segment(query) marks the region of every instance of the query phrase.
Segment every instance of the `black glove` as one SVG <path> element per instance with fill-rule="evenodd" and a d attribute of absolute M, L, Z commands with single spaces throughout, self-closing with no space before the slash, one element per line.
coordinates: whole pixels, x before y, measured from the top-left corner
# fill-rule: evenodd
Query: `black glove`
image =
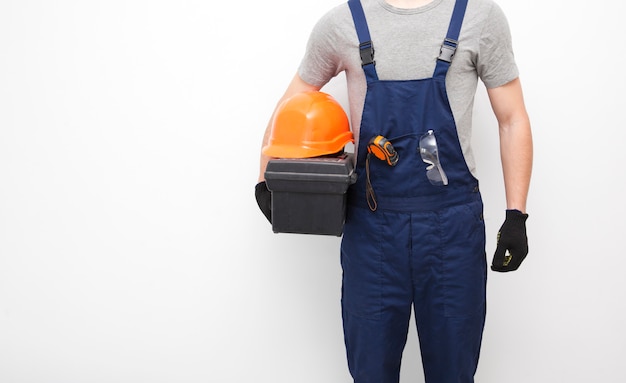
<path fill-rule="evenodd" d="M 271 217 L 271 193 L 267 187 L 265 180 L 256 184 L 255 189 L 255 195 L 258 206 L 270 223 L 272 222 Z"/>
<path fill-rule="evenodd" d="M 506 210 L 506 218 L 498 233 L 497 245 L 492 262 L 491 269 L 498 272 L 505 272 L 514 271 L 518 269 L 522 262 L 526 258 L 528 251 L 528 243 L 525 223 L 529 214 L 524 214 L 517 210 Z"/>

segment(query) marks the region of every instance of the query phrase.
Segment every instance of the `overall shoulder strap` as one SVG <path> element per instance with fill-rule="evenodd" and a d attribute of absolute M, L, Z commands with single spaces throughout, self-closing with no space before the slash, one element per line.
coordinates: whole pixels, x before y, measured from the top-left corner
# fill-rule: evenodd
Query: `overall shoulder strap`
<path fill-rule="evenodd" d="M 359 41 L 359 47 L 362 66 L 365 73 L 367 82 L 379 80 L 375 69 L 374 50 L 364 12 L 360 0 L 348 0 L 348 4 L 352 15 Z"/>
<path fill-rule="evenodd" d="M 445 78 L 446 75 L 458 45 L 458 41 L 463 21 L 468 0 L 456 0 L 446 37 L 443 42 L 441 48 L 440 55 L 439 55 L 433 77 L 438 78 Z"/>

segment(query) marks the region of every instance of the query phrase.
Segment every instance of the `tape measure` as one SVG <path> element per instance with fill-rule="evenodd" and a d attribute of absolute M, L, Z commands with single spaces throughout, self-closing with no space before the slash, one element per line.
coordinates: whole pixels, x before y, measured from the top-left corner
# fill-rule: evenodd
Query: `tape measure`
<path fill-rule="evenodd" d="M 379 159 L 387 162 L 391 166 L 395 166 L 398 161 L 398 155 L 390 141 L 389 141 L 384 137 L 379 135 L 372 138 L 369 142 L 367 146 L 368 153 L 372 153 Z"/>

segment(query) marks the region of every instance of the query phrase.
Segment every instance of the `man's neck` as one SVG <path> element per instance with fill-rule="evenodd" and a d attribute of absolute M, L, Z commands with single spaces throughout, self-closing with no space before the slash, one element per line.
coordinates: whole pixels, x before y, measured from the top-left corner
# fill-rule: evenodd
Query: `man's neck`
<path fill-rule="evenodd" d="M 427 5 L 428 4 L 432 2 L 434 0 L 385 0 L 388 4 L 393 6 L 397 8 L 402 8 L 407 9 L 416 8 Z"/>

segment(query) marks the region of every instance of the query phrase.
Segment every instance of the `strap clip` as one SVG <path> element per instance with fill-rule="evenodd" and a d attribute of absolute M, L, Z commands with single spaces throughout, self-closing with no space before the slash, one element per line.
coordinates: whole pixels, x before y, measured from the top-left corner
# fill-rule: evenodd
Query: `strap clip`
<path fill-rule="evenodd" d="M 362 66 L 363 66 L 375 63 L 374 58 L 374 50 L 373 46 L 372 41 L 368 41 L 364 42 L 359 44 L 359 45 L 361 61 L 362 61 Z"/>
<path fill-rule="evenodd" d="M 453 57 L 456 51 L 458 45 L 458 41 L 450 38 L 445 38 L 443 43 L 441 47 L 440 54 L 438 59 L 446 62 L 451 63 Z"/>

